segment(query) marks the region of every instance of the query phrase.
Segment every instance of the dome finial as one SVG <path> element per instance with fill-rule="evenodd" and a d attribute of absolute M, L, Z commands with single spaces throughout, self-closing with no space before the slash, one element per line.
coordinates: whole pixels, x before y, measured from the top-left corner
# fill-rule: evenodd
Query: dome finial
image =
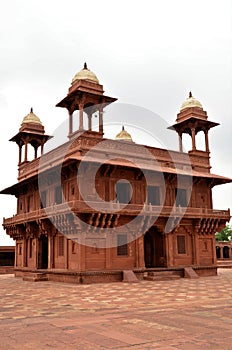
<path fill-rule="evenodd" d="M 195 107 L 203 109 L 202 105 L 197 99 L 192 96 L 192 92 L 190 90 L 189 94 L 189 97 L 183 102 L 181 107 L 180 110 L 181 111 L 187 108 L 190 108 Z"/>
<path fill-rule="evenodd" d="M 42 125 L 42 123 L 39 118 L 39 117 L 34 114 L 32 106 L 30 109 L 30 113 L 24 117 L 22 122 L 21 125 L 30 123 L 34 123 Z"/>
<path fill-rule="evenodd" d="M 122 129 L 120 133 L 117 134 L 115 139 L 118 140 L 125 141 L 129 141 L 133 142 L 131 135 L 125 130 L 124 125 L 122 125 Z"/>
<path fill-rule="evenodd" d="M 84 66 L 84 67 L 76 74 L 72 80 L 72 86 L 76 81 L 80 80 L 84 80 L 93 82 L 99 84 L 98 78 L 96 76 L 92 71 L 88 69 L 87 64 L 85 61 Z"/>

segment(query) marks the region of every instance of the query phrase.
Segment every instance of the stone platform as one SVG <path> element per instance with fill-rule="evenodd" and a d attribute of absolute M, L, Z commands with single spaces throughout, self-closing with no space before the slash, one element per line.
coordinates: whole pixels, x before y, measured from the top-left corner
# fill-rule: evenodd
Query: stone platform
<path fill-rule="evenodd" d="M 53 349 L 64 350 L 84 349 L 82 350 L 115 349 L 148 350 L 152 349 L 163 350 L 212 350 L 219 349 L 228 350 L 232 349 L 232 269 L 218 269 L 218 276 L 193 279 L 181 278 L 173 280 L 157 281 L 142 281 L 133 284 L 123 283 L 107 283 L 84 285 L 52 282 L 48 281 L 33 283 L 8 275 L 0 275 L 0 350 L 6 350 L 24 349 L 43 350 Z"/>
<path fill-rule="evenodd" d="M 59 282 L 79 284 L 101 283 L 122 282 L 124 279 L 124 275 L 125 271 L 121 270 L 110 270 L 88 271 L 78 272 L 65 269 L 33 269 L 26 267 L 16 267 L 14 270 L 15 277 L 22 277 L 23 280 L 32 281 L 46 280 L 50 281 Z M 176 267 L 168 267 L 146 268 L 142 268 L 131 270 L 125 270 L 133 272 L 137 280 L 149 279 L 149 276 L 153 275 L 152 280 L 159 280 L 172 279 L 180 277 L 186 277 L 186 266 L 178 266 Z M 195 272 L 199 277 L 206 276 L 215 276 L 217 273 L 217 266 L 194 266 L 188 268 L 192 268 Z"/>

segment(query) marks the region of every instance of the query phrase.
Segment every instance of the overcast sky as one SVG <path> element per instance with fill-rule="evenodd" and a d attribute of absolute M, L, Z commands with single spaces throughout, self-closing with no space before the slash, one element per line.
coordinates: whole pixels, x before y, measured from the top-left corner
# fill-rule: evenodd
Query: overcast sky
<path fill-rule="evenodd" d="M 194 0 L 157 0 L 135 1 L 79 0 L 55 1 L 8 0 L 1 5 L 0 20 L 0 39 L 1 45 L 0 72 L 1 152 L 1 165 L 0 184 L 2 189 L 16 183 L 17 175 L 18 149 L 16 144 L 7 141 L 17 133 L 24 116 L 29 113 L 30 107 L 34 107 L 34 111 L 41 119 L 48 133 L 52 134 L 55 128 L 65 121 L 67 114 L 64 109 L 55 108 L 55 104 L 65 96 L 75 73 L 81 69 L 85 60 L 103 85 L 106 94 L 118 98 L 118 102 L 142 107 L 159 115 L 169 125 L 173 124 L 182 103 L 186 98 L 190 89 L 196 98 L 200 100 L 210 119 L 221 124 L 210 132 L 211 163 L 213 173 L 232 177 L 231 152 L 232 117 L 232 2 L 228 0 Z M 232 184 L 220 186 L 213 192 L 215 209 L 232 208 Z M 11 217 L 16 211 L 15 199 L 2 195 L 0 199 L 0 217 Z M 0 244 L 12 244 L 0 228 Z M 129 124 L 128 128 L 136 142 L 136 132 Z M 151 129 L 154 122 L 151 120 L 144 128 Z M 177 137 L 172 145 L 175 150 L 178 143 Z"/>

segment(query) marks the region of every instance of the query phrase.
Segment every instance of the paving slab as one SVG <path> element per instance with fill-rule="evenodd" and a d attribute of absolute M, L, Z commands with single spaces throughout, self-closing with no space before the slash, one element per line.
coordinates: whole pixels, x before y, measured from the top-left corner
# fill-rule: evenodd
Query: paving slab
<path fill-rule="evenodd" d="M 62 350 L 115 349 L 148 350 L 152 349 L 161 350 L 206 350 L 215 349 L 232 350 L 232 269 L 219 269 L 218 276 L 207 277 L 196 279 L 182 279 L 166 281 L 144 281 L 134 284 L 116 283 L 81 285 L 50 282 L 46 281 L 34 283 L 22 280 L 11 275 L 0 275 L 0 350 L 25 350 L 42 350 L 55 349 Z"/>

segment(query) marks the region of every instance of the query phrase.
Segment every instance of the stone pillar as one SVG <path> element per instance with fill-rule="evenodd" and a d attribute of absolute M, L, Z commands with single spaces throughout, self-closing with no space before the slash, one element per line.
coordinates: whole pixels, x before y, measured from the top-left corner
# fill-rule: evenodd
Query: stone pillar
<path fill-rule="evenodd" d="M 192 251 L 193 257 L 192 261 L 195 266 L 197 263 L 197 252 L 196 239 L 196 235 L 194 232 L 191 237 L 192 241 Z"/>
<path fill-rule="evenodd" d="M 27 267 L 27 242 L 28 242 L 26 238 L 23 239 L 22 252 L 22 265 L 23 267 Z"/>
<path fill-rule="evenodd" d="M 26 162 L 27 161 L 28 151 L 28 143 L 26 140 L 25 144 L 25 148 L 24 152 L 25 150 L 24 157 L 24 161 Z"/>
<path fill-rule="evenodd" d="M 22 145 L 19 145 L 19 164 L 21 164 L 22 160 Z"/>
<path fill-rule="evenodd" d="M 194 247 L 195 251 L 195 261 L 196 265 L 199 265 L 200 264 L 199 249 L 199 239 L 198 234 L 196 234 L 194 235 L 195 239 L 195 249 Z"/>
<path fill-rule="evenodd" d="M 54 268 L 54 240 L 52 235 L 49 235 L 48 238 L 48 269 L 50 269 Z"/>
<path fill-rule="evenodd" d="M 84 106 L 85 105 L 81 104 L 79 106 L 79 130 L 83 130 L 84 126 L 83 121 L 83 112 Z"/>
<path fill-rule="evenodd" d="M 206 152 L 209 152 L 209 145 L 208 134 L 208 130 L 206 130 L 204 131 L 205 137 L 205 148 Z"/>
<path fill-rule="evenodd" d="M 85 242 L 83 242 L 85 244 L 81 244 L 82 242 L 82 240 L 81 238 L 80 244 L 80 261 L 79 259 L 80 265 L 80 271 L 84 271 L 85 269 L 85 248 L 86 250 Z"/>
<path fill-rule="evenodd" d="M 38 158 L 37 157 L 37 154 L 38 146 L 35 146 L 34 149 L 34 159 Z"/>
<path fill-rule="evenodd" d="M 41 146 L 41 155 L 43 155 L 44 149 L 44 143 L 42 143 Z"/>
<path fill-rule="evenodd" d="M 103 133 L 103 109 L 102 106 L 99 110 L 99 133 Z"/>
<path fill-rule="evenodd" d="M 14 267 L 16 268 L 18 264 L 17 262 L 18 258 L 18 248 L 17 239 L 16 241 L 15 250 L 15 254 Z"/>
<path fill-rule="evenodd" d="M 69 134 L 70 136 L 73 132 L 73 115 L 69 110 Z"/>
<path fill-rule="evenodd" d="M 137 269 L 139 266 L 139 259 L 138 244 L 138 239 L 135 239 L 134 242 L 134 256 L 135 258 L 134 265 Z"/>
<path fill-rule="evenodd" d="M 166 266 L 169 267 L 170 265 L 170 258 L 169 254 L 170 252 L 169 247 L 169 243 L 168 234 L 164 233 L 163 232 L 164 238 L 164 247 L 166 259 Z"/>
<path fill-rule="evenodd" d="M 79 241 L 75 241 L 77 245 L 77 263 L 76 261 L 77 265 L 77 271 L 81 271 L 81 246 Z"/>
<path fill-rule="evenodd" d="M 178 133 L 179 137 L 179 151 L 182 152 L 183 152 L 183 148 L 182 137 L 182 133 Z"/>
<path fill-rule="evenodd" d="M 213 265 L 217 265 L 217 261 L 216 250 L 216 241 L 213 237 L 212 239 L 212 261 Z"/>
<path fill-rule="evenodd" d="M 92 114 L 89 114 L 88 117 L 88 130 L 91 131 L 92 129 Z"/>
<path fill-rule="evenodd" d="M 173 241 L 174 237 L 173 233 L 169 232 L 171 233 L 166 234 L 168 242 L 168 247 L 169 251 L 167 264 L 168 264 L 167 266 L 169 267 L 174 266 L 174 258 L 173 245 Z"/>
<path fill-rule="evenodd" d="M 64 268 L 67 269 L 68 269 L 68 245 L 69 241 L 64 235 Z"/>
<path fill-rule="evenodd" d="M 196 145 L 195 132 L 195 128 L 191 128 L 192 142 L 192 150 L 196 150 Z"/>
<path fill-rule="evenodd" d="M 37 260 L 36 253 L 36 239 L 33 235 L 32 242 L 32 265 L 35 270 L 36 268 L 36 260 L 37 262 L 36 258 Z"/>
<path fill-rule="evenodd" d="M 143 235 L 139 237 L 138 237 L 136 241 L 137 242 L 136 247 L 137 247 L 136 251 L 136 255 L 138 256 L 137 262 L 138 266 L 136 267 L 141 268 L 145 268 L 145 264 L 144 249 L 144 235 Z"/>
<path fill-rule="evenodd" d="M 35 247 L 34 251 L 35 255 L 35 268 L 38 269 L 38 247 L 39 241 L 38 243 L 38 238 L 36 238 L 35 241 Z"/>
<path fill-rule="evenodd" d="M 106 238 L 106 263 L 105 261 L 106 265 L 106 269 L 110 269 L 111 267 L 111 257 L 113 252 L 111 251 L 115 248 L 110 248 L 111 246 L 111 237 L 109 234 Z"/>

